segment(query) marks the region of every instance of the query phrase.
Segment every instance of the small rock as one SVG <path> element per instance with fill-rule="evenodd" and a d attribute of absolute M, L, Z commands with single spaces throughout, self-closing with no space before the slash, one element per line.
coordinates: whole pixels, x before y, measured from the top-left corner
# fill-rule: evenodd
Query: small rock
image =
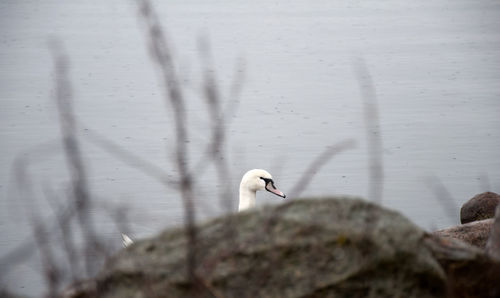
<path fill-rule="evenodd" d="M 432 234 L 445 238 L 449 238 L 458 239 L 472 245 L 482 248 L 484 248 L 489 237 L 492 224 L 493 224 L 493 219 L 484 219 L 486 220 L 477 221 L 448 228 L 436 231 Z"/>
<path fill-rule="evenodd" d="M 495 210 L 496 206 L 500 204 L 500 195 L 492 192 L 487 192 L 476 195 L 472 198 L 463 205 L 460 212 L 460 218 L 462 224 L 485 219 L 492 218 L 495 216 Z"/>

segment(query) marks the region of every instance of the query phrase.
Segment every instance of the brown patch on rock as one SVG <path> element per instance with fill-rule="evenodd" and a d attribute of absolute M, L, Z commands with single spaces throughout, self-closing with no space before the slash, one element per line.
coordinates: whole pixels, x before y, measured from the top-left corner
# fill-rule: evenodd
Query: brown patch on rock
<path fill-rule="evenodd" d="M 485 219 L 492 218 L 495 216 L 495 210 L 496 206 L 500 204 L 500 195 L 492 192 L 487 192 L 476 195 L 472 198 L 463 205 L 460 212 L 460 218 L 462 224 Z"/>
<path fill-rule="evenodd" d="M 435 258 L 441 265 L 445 271 L 447 276 L 447 298 L 473 298 L 500 297 L 500 285 L 497 280 L 500 275 L 500 262 L 491 259 L 484 251 L 453 238 L 444 238 L 433 235 L 429 235 L 424 241 L 432 251 Z"/>
<path fill-rule="evenodd" d="M 458 239 L 463 241 L 469 244 L 482 248 L 484 248 L 489 237 L 491 228 L 493 223 L 493 219 L 484 219 L 486 220 L 477 221 L 448 228 L 436 231 L 432 234 L 445 238 L 449 238 Z"/>

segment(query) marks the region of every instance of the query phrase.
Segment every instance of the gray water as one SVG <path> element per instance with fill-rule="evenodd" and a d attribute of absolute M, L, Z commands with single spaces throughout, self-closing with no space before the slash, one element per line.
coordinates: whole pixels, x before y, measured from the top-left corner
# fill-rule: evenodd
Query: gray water
<path fill-rule="evenodd" d="M 215 72 L 226 104 L 234 100 L 240 102 L 228 128 L 227 158 L 231 167 L 232 181 L 219 181 L 211 170 L 203 176 L 196 196 L 199 217 L 208 218 L 224 212 L 217 197 L 220 186 L 231 184 L 236 204 L 239 179 L 247 169 L 264 168 L 272 173 L 278 186 L 285 192 L 293 187 L 309 163 L 327 147 L 348 138 L 356 139 L 357 148 L 336 156 L 319 171 L 303 194 L 309 196 L 345 194 L 367 197 L 368 189 L 368 159 L 361 95 L 352 60 L 363 57 L 374 82 L 378 103 L 385 175 L 383 205 L 400 211 L 426 230 L 440 228 L 458 223 L 459 206 L 473 195 L 488 190 L 500 192 L 500 2 L 449 0 L 425 1 L 222 1 L 183 0 L 158 3 L 158 10 L 173 46 L 178 68 L 184 77 L 189 112 L 191 157 L 196 160 L 209 135 L 206 107 L 201 98 L 201 70 L 205 65 L 200 55 L 200 39 L 209 43 Z M 61 39 L 71 60 L 70 70 L 78 119 L 84 124 L 80 132 L 92 193 L 100 205 L 127 206 L 132 235 L 139 238 L 153 235 L 165 227 L 182 223 L 182 206 L 179 195 L 85 140 L 88 129 L 97 131 L 122 147 L 163 168 L 174 177 L 176 172 L 171 158 L 172 132 L 171 114 L 163 100 L 157 74 L 149 56 L 146 41 L 133 1 L 25 1 L 0 2 L 0 226 L 0 255 L 9 252 L 31 236 L 30 209 L 35 208 L 43 218 L 50 218 L 52 211 L 42 193 L 48 187 L 62 195 L 68 187 L 67 171 L 59 144 L 60 132 L 53 96 L 54 69 L 47 42 L 51 38 Z M 1 282 L 17 292 L 32 294 L 40 292 L 39 263 L 31 258 L 7 274 L 3 273 Z M 16 196 L 12 167 L 14 159 L 29 153 L 33 161 L 29 168 L 37 196 L 27 204 Z M 96 207 L 97 225 L 106 237 L 120 241 L 112 219 Z M 438 177 L 454 201 L 445 206 L 427 181 Z M 239 98 L 228 97 L 236 73 L 244 74 Z M 259 193 L 258 204 L 279 203 L 281 198 Z M 42 144 L 48 144 L 49 150 L 34 150 Z"/>

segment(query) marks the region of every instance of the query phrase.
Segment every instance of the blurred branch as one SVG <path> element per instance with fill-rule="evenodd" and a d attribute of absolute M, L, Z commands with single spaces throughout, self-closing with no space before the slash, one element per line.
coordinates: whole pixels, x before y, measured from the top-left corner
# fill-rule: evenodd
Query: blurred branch
<path fill-rule="evenodd" d="M 383 159 L 383 148 L 378 108 L 378 102 L 374 85 L 373 80 L 363 59 L 359 58 L 352 63 L 354 63 L 355 73 L 361 90 L 363 103 L 363 109 L 366 131 L 367 142 L 369 162 L 369 174 L 370 178 L 369 191 L 369 198 L 378 204 L 382 204 L 384 178 Z"/>
<path fill-rule="evenodd" d="M 13 163 L 13 176 L 18 189 L 20 198 L 24 199 L 27 204 L 34 204 L 35 196 L 31 189 L 33 183 L 29 179 L 27 174 L 28 170 L 28 166 L 34 162 L 40 160 L 31 158 L 29 154 L 20 154 Z M 13 249 L 0 257 L 0 263 L 5 271 L 18 264 L 24 262 L 27 258 L 31 257 L 37 248 L 35 239 L 33 237 L 29 237 Z M 69 206 L 59 206 L 57 210 L 53 211 L 54 215 L 57 218 L 49 225 L 46 224 L 46 231 L 52 231 L 61 226 L 69 226 L 71 221 L 75 217 L 77 210 L 73 204 L 69 204 Z M 47 146 L 38 146 L 34 149 L 42 148 L 49 149 L 53 149 L 53 146 Z M 58 151 L 51 150 L 45 153 L 53 153 Z M 31 215 L 33 208 L 29 210 Z M 42 150 L 41 155 L 45 154 Z M 40 154 L 36 157 L 40 158 Z M 49 237 L 45 238 L 49 240 Z"/>
<path fill-rule="evenodd" d="M 50 157 L 60 154 L 61 150 L 61 146 L 60 139 L 52 139 L 22 151 L 15 157 L 9 178 L 9 181 L 7 191 L 7 197 L 12 199 L 15 195 L 14 190 L 16 190 L 18 180 L 17 173 L 21 167 L 23 171 L 28 171 L 28 167 L 40 162 L 45 161 Z M 17 216 L 16 212 L 12 212 L 11 216 L 17 220 Z M 8 202 L 15 202 L 15 200 L 8 200 Z"/>
<path fill-rule="evenodd" d="M 72 99 L 72 91 L 68 73 L 69 63 L 68 58 L 65 54 L 61 44 L 54 40 L 50 44 L 53 57 L 56 77 L 55 94 L 55 99 L 58 108 L 60 125 L 63 141 L 63 146 L 67 162 L 68 169 L 72 180 L 73 200 L 80 228 L 85 238 L 86 248 L 86 270 L 88 275 L 95 270 L 92 268 L 95 263 L 94 258 L 89 251 L 102 250 L 98 240 L 90 210 L 92 202 L 89 193 L 89 188 L 86 170 L 80 149 L 80 145 L 76 136 L 77 132 Z"/>
<path fill-rule="evenodd" d="M 55 262 L 51 247 L 50 234 L 45 227 L 37 212 L 38 208 L 34 199 L 33 184 L 27 172 L 27 161 L 21 158 L 15 161 L 15 174 L 16 184 L 18 188 L 18 195 L 20 199 L 24 201 L 24 206 L 27 214 L 31 221 L 34 241 L 33 249 L 37 249 L 40 253 L 42 266 L 44 274 L 43 273 L 47 287 L 47 297 L 56 297 L 58 291 L 58 287 L 60 279 L 59 271 Z"/>
<path fill-rule="evenodd" d="M 456 210 L 458 210 L 458 207 L 454 199 L 450 193 L 445 186 L 438 177 L 431 177 L 426 179 L 426 183 L 433 192 L 437 200 L 441 204 L 449 219 L 456 221 L 457 219 Z"/>
<path fill-rule="evenodd" d="M 184 99 L 177 73 L 176 72 L 168 42 L 157 16 L 149 0 L 137 0 L 141 18 L 144 23 L 148 39 L 152 57 L 160 73 L 165 90 L 165 101 L 173 109 L 173 117 L 176 140 L 175 145 L 175 160 L 180 179 L 179 178 L 180 189 L 184 206 L 186 234 L 188 241 L 187 258 L 187 270 L 188 278 L 193 285 L 197 284 L 196 271 L 196 241 L 195 212 L 193 198 L 193 183 L 188 166 L 188 151 L 187 144 L 188 138 L 187 121 L 187 117 Z"/>
<path fill-rule="evenodd" d="M 348 139 L 337 144 L 331 147 L 326 148 L 325 150 L 312 161 L 303 173 L 303 175 L 299 178 L 290 192 L 291 196 L 298 197 L 307 187 L 319 170 L 332 158 L 336 155 L 344 151 L 354 148 L 356 144 L 354 140 Z"/>
<path fill-rule="evenodd" d="M 46 297 L 58 297 L 58 293 L 61 276 L 61 273 L 58 268 L 51 247 L 51 243 L 48 236 L 49 234 L 46 229 L 42 221 L 38 216 L 33 213 L 32 222 L 34 233 L 33 232 L 36 243 L 36 246 L 40 252 L 43 269 L 44 272 L 45 282 L 47 286 L 48 293 L 47 293 Z"/>
<path fill-rule="evenodd" d="M 79 278 L 80 266 L 79 258 L 77 254 L 77 250 L 75 244 L 71 223 L 70 221 L 68 222 L 65 218 L 59 211 L 63 209 L 60 203 L 56 200 L 57 194 L 47 185 L 44 187 L 45 197 L 47 201 L 51 207 L 61 233 L 61 240 L 63 249 L 69 265 L 70 279 L 72 282 L 77 280 Z"/>
<path fill-rule="evenodd" d="M 135 154 L 121 147 L 105 137 L 101 135 L 96 131 L 89 129 L 87 129 L 88 134 L 84 135 L 89 141 L 106 151 L 126 164 L 142 172 L 152 178 L 169 187 L 178 187 L 178 182 L 169 177 L 163 169 L 154 164 L 149 162 Z"/>
<path fill-rule="evenodd" d="M 2 264 L 2 271 L 6 272 L 7 271 L 18 264 L 25 262 L 27 258 L 31 257 L 33 255 L 37 248 L 35 239 L 32 238 L 34 237 L 30 237 L 25 240 L 19 245 L 7 253 L 1 256 L 0 261 L 1 266 Z M 76 210 L 66 208 L 58 213 L 58 217 L 59 217 L 55 223 L 50 224 L 48 228 L 44 229 L 45 232 L 54 230 L 60 224 L 68 224 L 76 213 Z"/>
<path fill-rule="evenodd" d="M 200 51 L 205 68 L 204 72 L 203 95 L 206 101 L 212 126 L 212 135 L 202 156 L 192 169 L 200 178 L 211 162 L 214 162 L 218 172 L 219 177 L 219 181 L 230 181 L 229 166 L 225 160 L 224 144 L 227 142 L 226 132 L 232 120 L 231 116 L 236 112 L 240 102 L 238 99 L 241 93 L 242 84 L 244 76 L 244 69 L 241 63 L 236 66 L 229 94 L 229 100 L 225 108 L 222 107 L 222 102 L 217 83 L 210 47 L 207 40 L 201 39 L 199 43 Z M 232 202 L 229 198 L 230 193 L 229 186 L 221 191 L 222 204 L 229 210 L 232 210 Z"/>
<path fill-rule="evenodd" d="M 211 126 L 212 134 L 206 151 L 210 160 L 214 162 L 214 165 L 217 171 L 218 180 L 222 182 L 222 189 L 219 195 L 221 199 L 221 205 L 229 210 L 232 210 L 231 190 L 228 184 L 230 180 L 229 166 L 226 159 L 225 147 L 226 137 L 226 118 L 222 110 L 222 106 L 213 63 L 209 45 L 207 40 L 201 40 L 200 43 L 202 58 L 205 64 L 204 79 L 204 96 L 206 100 Z M 199 169 L 195 169 L 199 174 Z M 235 102 L 233 99 L 229 102 Z"/>

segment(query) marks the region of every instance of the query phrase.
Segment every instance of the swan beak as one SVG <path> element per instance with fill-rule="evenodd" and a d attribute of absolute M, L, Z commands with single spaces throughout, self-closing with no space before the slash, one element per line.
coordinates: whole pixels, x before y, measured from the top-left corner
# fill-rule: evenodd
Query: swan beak
<path fill-rule="evenodd" d="M 283 192 L 276 188 L 273 182 L 271 181 L 266 185 L 265 189 L 270 192 L 276 195 L 281 197 L 286 198 L 286 196 Z"/>

